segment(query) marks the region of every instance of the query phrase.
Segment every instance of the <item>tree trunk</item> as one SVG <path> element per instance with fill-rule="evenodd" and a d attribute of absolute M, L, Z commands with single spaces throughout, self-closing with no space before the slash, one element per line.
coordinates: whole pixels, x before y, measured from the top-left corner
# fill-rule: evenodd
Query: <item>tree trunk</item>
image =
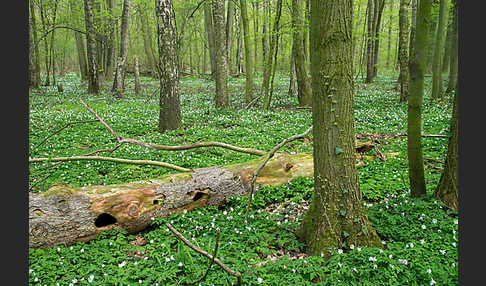
<path fill-rule="evenodd" d="M 225 31 L 224 0 L 212 0 L 214 31 L 215 59 L 215 76 L 216 88 L 215 105 L 217 109 L 225 109 L 230 108 L 230 105 L 228 91 L 228 75 L 227 54 L 225 40 Z"/>
<path fill-rule="evenodd" d="M 291 60 L 290 64 L 289 87 L 288 93 L 289 97 L 293 97 L 295 93 L 295 80 L 296 82 L 295 75 L 295 46 L 293 45 L 292 44 Z"/>
<path fill-rule="evenodd" d="M 36 63 L 37 62 L 38 54 L 35 50 L 34 53 L 29 53 L 29 86 L 35 88 L 39 88 L 40 82 L 40 78 L 38 74 Z M 31 48 L 38 38 L 35 34 L 36 29 L 35 24 L 34 7 L 32 1 L 29 1 L 29 13 L 30 15 L 28 24 L 29 26 L 29 45 Z"/>
<path fill-rule="evenodd" d="M 367 39 L 366 52 L 367 50 L 366 57 L 366 83 L 371 83 L 373 79 L 373 62 L 374 40 L 375 36 L 374 32 L 374 14 L 373 12 L 374 0 L 368 0 L 367 9 L 368 16 L 367 23 Z"/>
<path fill-rule="evenodd" d="M 232 59 L 231 54 L 232 44 L 233 30 L 234 10 L 235 6 L 233 1 L 228 1 L 227 4 L 227 12 L 225 30 L 225 41 L 227 56 L 226 54 L 228 67 L 227 69 L 228 75 L 230 71 L 232 66 Z"/>
<path fill-rule="evenodd" d="M 444 73 L 448 72 L 450 64 L 451 49 L 452 39 L 451 41 L 453 15 L 452 11 L 449 17 L 446 34 L 446 37 L 444 45 L 444 52 L 441 65 L 442 69 L 442 73 Z"/>
<path fill-rule="evenodd" d="M 408 28 L 409 24 L 408 19 L 408 6 L 409 0 L 400 0 L 399 21 L 399 38 L 398 57 L 400 69 L 399 81 L 400 83 L 400 97 L 399 101 L 403 102 L 407 100 L 409 91 L 409 84 L 410 78 L 409 71 L 408 46 Z"/>
<path fill-rule="evenodd" d="M 88 79 L 88 93 L 93 94 L 98 94 L 100 89 L 97 69 L 98 71 L 97 63 L 95 55 L 96 45 L 95 36 L 96 38 L 96 33 L 94 27 L 94 20 L 93 5 L 92 0 L 84 0 L 86 31 L 87 55 Z"/>
<path fill-rule="evenodd" d="M 392 33 L 393 15 L 394 1 L 390 1 L 389 8 L 390 6 L 390 16 L 388 26 L 389 24 L 388 31 L 388 45 L 387 50 L 386 67 L 389 68 L 390 64 L 391 45 L 392 39 Z"/>
<path fill-rule="evenodd" d="M 158 36 L 159 59 L 160 91 L 160 100 L 159 104 L 160 108 L 159 117 L 159 132 L 164 132 L 167 130 L 174 130 L 179 128 L 181 124 L 181 117 L 180 100 L 178 92 L 179 84 L 179 71 L 176 36 L 175 25 L 175 17 L 173 7 L 172 0 L 157 0 L 156 5 Z"/>
<path fill-rule="evenodd" d="M 159 179 L 115 185 L 80 187 L 76 188 L 63 184 L 54 185 L 44 193 L 29 193 L 29 247 L 50 247 L 56 245 L 67 245 L 82 241 L 87 241 L 93 239 L 102 232 L 113 228 L 124 229 L 131 233 L 137 232 L 149 226 L 155 217 L 166 217 L 173 213 L 193 210 L 198 207 L 223 204 L 228 197 L 239 195 L 248 195 L 253 172 L 261 160 L 254 160 L 244 163 L 220 167 L 213 167 L 196 169 L 192 172 L 171 174 Z M 280 185 L 298 177 L 311 177 L 313 173 L 313 160 L 311 154 L 303 154 L 287 155 L 283 153 L 277 153 L 265 166 L 261 171 L 256 182 L 262 185 Z"/>
<path fill-rule="evenodd" d="M 294 55 L 296 76 L 298 89 L 298 98 L 299 106 L 312 106 L 312 96 L 310 88 L 310 84 L 309 79 L 307 75 L 306 63 L 305 58 L 305 48 L 303 45 L 303 29 L 302 0 L 292 0 L 292 19 L 293 41 L 293 49 Z"/>
<path fill-rule="evenodd" d="M 115 10 L 114 12 L 115 7 L 114 2 L 116 0 L 106 0 L 107 7 L 109 16 L 114 18 L 108 19 L 108 27 L 109 31 L 108 36 L 108 43 L 105 44 L 106 53 L 105 62 L 105 71 L 104 76 L 105 80 L 109 81 L 113 80 L 114 65 L 115 59 L 115 33 L 117 21 L 118 20 L 114 19 L 115 15 Z"/>
<path fill-rule="evenodd" d="M 124 88 L 124 82 L 126 71 L 125 64 L 127 61 L 128 48 L 129 38 L 129 29 L 130 7 L 130 0 L 124 0 L 123 5 L 123 9 L 121 19 L 120 49 L 118 60 L 122 62 L 117 63 L 117 68 L 115 72 L 115 78 L 113 86 L 112 91 L 115 92 L 116 97 L 120 98 L 123 96 Z"/>
<path fill-rule="evenodd" d="M 272 96 L 273 88 L 273 80 L 272 82 L 272 86 L 270 82 L 273 77 L 274 66 L 276 65 L 276 59 L 278 50 L 279 24 L 281 15 L 282 5 L 282 0 L 277 0 L 276 8 L 277 10 L 272 27 L 272 33 L 270 37 L 270 44 L 268 52 L 266 55 L 265 64 L 263 83 L 264 97 L 264 101 L 263 105 L 264 109 L 270 109 L 270 105 Z"/>
<path fill-rule="evenodd" d="M 214 32 L 211 3 L 207 1 L 204 5 L 205 27 L 208 39 L 208 45 L 210 61 L 211 73 L 212 78 L 214 79 L 216 73 L 215 70 L 216 66 L 215 61 L 215 53 Z"/>
<path fill-rule="evenodd" d="M 152 75 L 153 77 L 157 76 L 157 70 L 156 65 L 155 54 L 153 50 L 152 37 L 152 31 L 151 26 L 149 26 L 147 22 L 147 18 L 146 14 L 145 7 L 141 7 L 139 10 L 139 16 L 141 24 L 142 33 L 144 44 L 144 49 L 146 56 L 148 65 L 152 71 Z"/>
<path fill-rule="evenodd" d="M 436 37 L 436 41 L 434 49 L 433 67 L 432 80 L 432 99 L 436 99 L 443 98 L 442 77 L 442 70 L 441 63 L 444 45 L 444 29 L 446 21 L 446 0 L 440 0 L 439 21 L 437 26 Z"/>
<path fill-rule="evenodd" d="M 40 57 L 39 48 L 37 44 L 34 50 L 34 55 L 35 77 L 35 81 L 37 86 L 36 88 L 40 87 L 41 81 L 40 72 Z M 31 25 L 33 41 L 33 43 L 37 43 L 38 39 L 37 34 L 37 27 L 35 13 L 35 7 L 33 1 L 31 1 L 33 0 L 29 1 L 31 17 L 30 18 L 32 22 Z"/>
<path fill-rule="evenodd" d="M 241 20 L 243 28 L 243 35 L 245 58 L 245 69 L 246 75 L 245 94 L 246 104 L 249 104 L 251 102 L 253 95 L 253 64 L 252 60 L 251 49 L 249 23 L 247 11 L 247 0 L 240 0 L 240 8 Z"/>
<path fill-rule="evenodd" d="M 135 83 L 135 94 L 138 96 L 140 93 L 141 88 L 140 83 L 139 63 L 139 58 L 136 54 L 134 57 L 134 65 Z"/>
<path fill-rule="evenodd" d="M 375 9 L 376 7 L 375 13 L 377 13 L 375 17 L 376 20 L 374 28 L 375 32 L 375 39 L 373 55 L 373 78 L 377 77 L 378 64 L 379 44 L 379 40 L 381 21 L 385 4 L 385 0 L 375 0 Z"/>
<path fill-rule="evenodd" d="M 411 0 L 412 6 L 411 25 L 410 34 L 409 53 L 409 59 L 411 60 L 413 53 L 415 42 L 416 26 L 417 16 L 417 12 L 418 0 Z"/>
<path fill-rule="evenodd" d="M 328 259 L 332 254 L 332 249 L 338 248 L 345 249 L 352 245 L 382 247 L 381 242 L 368 220 L 365 209 L 361 201 L 362 195 L 360 190 L 354 158 L 354 123 L 353 100 L 352 36 L 352 0 L 312 0 L 310 25 L 311 35 L 310 40 L 313 105 L 312 109 L 314 142 L 314 195 L 309 209 L 305 215 L 301 227 L 300 235 L 307 244 L 307 252 L 311 255 L 321 255 Z"/>
<path fill-rule="evenodd" d="M 458 11 L 457 0 L 453 1 L 453 20 L 451 36 L 451 42 L 450 63 L 449 74 L 448 85 L 445 93 L 449 93 L 455 89 L 457 84 L 458 72 Z"/>
<path fill-rule="evenodd" d="M 458 145 L 458 106 L 459 102 L 457 89 L 454 98 L 454 102 L 452 115 L 450 123 L 450 130 L 451 136 L 449 139 L 447 156 L 444 170 L 442 174 L 438 185 L 434 192 L 434 196 L 443 202 L 448 207 L 453 210 L 457 211 L 458 209 L 458 163 L 459 150 Z"/>
<path fill-rule="evenodd" d="M 258 29 L 259 9 L 259 2 L 252 1 L 253 8 L 254 14 L 253 18 L 254 32 L 254 55 L 253 53 L 254 59 L 254 66 L 253 75 L 257 75 L 258 55 Z"/>
<path fill-rule="evenodd" d="M 423 156 L 421 140 L 422 118 L 422 106 L 424 90 L 424 72 L 426 67 L 427 45 L 428 20 L 430 16 L 431 10 L 432 0 L 420 0 L 417 18 L 417 22 L 414 49 L 410 65 L 410 85 L 408 103 L 408 122 L 407 126 L 408 134 L 408 151 L 409 173 L 411 196 L 418 197 L 426 193 L 426 188 L 424 174 Z"/>
<path fill-rule="evenodd" d="M 50 53 L 49 44 L 47 40 L 44 40 L 44 53 L 45 55 L 44 60 L 46 75 L 46 77 L 44 82 L 44 86 L 49 86 L 51 85 L 50 80 L 50 61 L 49 63 L 50 57 Z M 47 32 L 48 28 L 47 25 L 48 25 L 47 21 L 46 11 L 44 11 L 44 7 L 42 5 L 43 1 L 39 1 L 40 6 L 40 13 L 41 19 L 42 29 L 44 33 Z"/>

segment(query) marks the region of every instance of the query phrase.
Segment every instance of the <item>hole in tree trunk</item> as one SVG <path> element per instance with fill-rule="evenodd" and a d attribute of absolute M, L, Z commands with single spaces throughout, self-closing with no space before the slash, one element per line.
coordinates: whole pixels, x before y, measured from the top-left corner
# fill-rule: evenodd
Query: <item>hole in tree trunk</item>
<path fill-rule="evenodd" d="M 106 213 L 102 213 L 96 218 L 95 222 L 95 226 L 98 227 L 102 227 L 114 224 L 117 222 L 116 218 L 111 215 Z"/>
<path fill-rule="evenodd" d="M 193 197 L 193 201 L 196 201 L 203 197 L 204 193 L 200 192 L 196 192 L 195 196 Z"/>

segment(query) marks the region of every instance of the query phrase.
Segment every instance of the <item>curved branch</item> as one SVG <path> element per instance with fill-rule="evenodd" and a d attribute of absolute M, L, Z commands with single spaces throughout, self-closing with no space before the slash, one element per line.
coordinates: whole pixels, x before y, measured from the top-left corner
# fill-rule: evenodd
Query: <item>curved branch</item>
<path fill-rule="evenodd" d="M 189 19 L 193 17 L 195 13 L 206 1 L 207 0 L 203 0 L 201 1 L 200 1 L 192 12 L 188 17 L 184 19 L 184 22 L 182 26 L 181 31 L 178 38 L 177 42 L 177 46 L 180 47 L 180 44 L 184 35 L 185 29 L 187 25 Z"/>
<path fill-rule="evenodd" d="M 47 35 L 55 30 L 60 28 L 69 29 L 79 33 L 86 34 L 86 32 L 73 27 L 67 26 L 55 26 L 43 34 L 37 41 L 29 50 L 29 56 L 31 53 L 46 36 L 47 38 Z M 98 41 L 103 42 L 107 42 L 105 36 L 97 33 L 95 39 Z"/>
<path fill-rule="evenodd" d="M 29 159 L 29 163 L 36 162 L 48 162 L 71 161 L 90 160 L 105 161 L 109 161 L 113 162 L 130 164 L 139 165 L 150 165 L 168 168 L 183 172 L 189 172 L 192 170 L 168 163 L 156 161 L 148 160 L 136 160 L 115 158 L 111 157 L 93 156 L 73 156 L 71 157 L 66 157 L 44 158 L 33 158 Z"/>

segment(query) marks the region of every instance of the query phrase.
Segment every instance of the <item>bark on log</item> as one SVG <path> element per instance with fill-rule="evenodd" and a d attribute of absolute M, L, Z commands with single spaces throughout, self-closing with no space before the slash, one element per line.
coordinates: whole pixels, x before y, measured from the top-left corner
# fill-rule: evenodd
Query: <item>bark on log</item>
<path fill-rule="evenodd" d="M 50 247 L 56 245 L 67 245 L 82 241 L 87 241 L 92 239 L 102 232 L 114 228 L 124 229 L 131 233 L 138 232 L 151 224 L 152 218 L 159 217 L 166 217 L 175 212 L 190 211 L 198 207 L 223 204 L 228 197 L 249 194 L 251 180 L 253 172 L 262 159 L 257 159 L 247 162 L 234 165 L 196 169 L 192 172 L 171 174 L 157 180 L 143 181 L 117 185 L 80 187 L 76 188 L 63 184 L 54 185 L 46 193 L 29 193 L 29 247 Z M 277 153 L 260 172 L 257 183 L 264 185 L 280 185 L 300 176 L 309 177 L 313 176 L 313 161 L 312 154 L 301 154 L 289 155 L 285 153 Z"/>

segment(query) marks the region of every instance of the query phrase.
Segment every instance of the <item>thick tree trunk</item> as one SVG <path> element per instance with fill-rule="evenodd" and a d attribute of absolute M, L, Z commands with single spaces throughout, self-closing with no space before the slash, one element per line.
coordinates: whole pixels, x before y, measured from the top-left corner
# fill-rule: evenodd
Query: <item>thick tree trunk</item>
<path fill-rule="evenodd" d="M 158 36 L 159 59 L 160 69 L 159 67 L 160 83 L 160 100 L 159 104 L 160 108 L 159 117 L 159 132 L 164 132 L 170 130 L 178 129 L 181 124 L 181 117 L 180 100 L 178 92 L 179 84 L 179 72 L 176 37 L 175 24 L 175 17 L 173 7 L 172 0 L 157 0 L 156 5 Z"/>
<path fill-rule="evenodd" d="M 412 5 L 411 10 L 412 10 L 411 17 L 411 18 L 410 39 L 408 40 L 410 41 L 409 46 L 409 59 L 411 60 L 412 57 L 415 44 L 416 25 L 417 17 L 418 0 L 411 0 Z"/>
<path fill-rule="evenodd" d="M 215 105 L 217 109 L 225 109 L 230 108 L 230 104 L 228 90 L 228 73 L 227 54 L 225 40 L 225 29 L 224 0 L 212 0 L 214 30 L 215 62 L 215 78 L 216 86 Z"/>
<path fill-rule="evenodd" d="M 295 75 L 295 47 L 296 46 L 292 45 L 291 58 L 290 66 L 289 85 L 288 95 L 291 97 L 293 97 L 295 93 L 295 80 L 296 82 Z"/>
<path fill-rule="evenodd" d="M 410 86 L 408 102 L 408 121 L 407 125 L 408 139 L 408 151 L 409 173 L 411 196 L 418 197 L 426 193 L 426 188 L 424 174 L 423 154 L 421 141 L 422 119 L 422 106 L 424 90 L 424 74 L 426 66 L 427 46 L 427 35 L 429 22 L 428 21 L 431 11 L 432 0 L 420 0 L 417 18 L 417 23 L 414 50 L 412 56 L 410 66 Z"/>
<path fill-rule="evenodd" d="M 352 245 L 381 247 L 381 242 L 368 220 L 364 207 L 361 200 L 362 196 L 355 166 L 354 147 L 353 79 L 352 54 L 352 0 L 312 0 L 311 4 L 310 39 L 312 87 L 313 104 L 312 108 L 314 143 L 314 195 L 309 209 L 305 215 L 301 227 L 300 235 L 307 245 L 307 252 L 311 255 L 321 255 L 327 258 L 331 257 L 333 248 L 348 248 Z"/>
<path fill-rule="evenodd" d="M 221 167 L 213 167 L 197 169 L 190 173 L 179 173 L 166 176 L 162 179 L 107 186 L 95 186 L 75 188 L 62 184 L 51 187 L 47 192 L 39 194 L 29 193 L 29 247 L 48 247 L 61 244 L 71 244 L 81 241 L 87 241 L 92 239 L 102 232 L 114 228 L 120 228 L 132 233 L 142 230 L 151 224 L 152 218 L 168 216 L 172 213 L 179 212 L 209 205 L 218 205 L 224 203 L 226 198 L 233 196 L 249 194 L 252 175 L 261 160 L 253 160 L 246 163 Z M 280 185 L 298 177 L 311 177 L 313 173 L 313 160 L 311 154 L 288 155 L 278 152 L 264 167 L 257 178 L 257 183 L 264 185 Z"/>
<path fill-rule="evenodd" d="M 125 65 L 127 61 L 128 48 L 129 38 L 129 29 L 130 7 L 130 0 L 124 0 L 123 4 L 123 8 L 121 20 L 120 48 L 118 60 L 122 62 L 117 63 L 117 68 L 115 72 L 115 78 L 113 86 L 112 91 L 115 92 L 116 97 L 120 98 L 123 96 L 124 86 L 124 82 L 126 70 Z M 119 80 L 121 77 L 121 81 Z"/>
<path fill-rule="evenodd" d="M 375 8 L 378 10 L 375 10 L 376 15 L 375 16 L 375 24 L 374 28 L 375 32 L 375 39 L 373 55 L 373 78 L 377 77 L 378 66 L 379 44 L 380 43 L 379 38 L 381 26 L 381 21 L 385 4 L 385 0 L 375 0 Z"/>
<path fill-rule="evenodd" d="M 374 21 L 373 12 L 374 0 L 368 0 L 367 9 L 368 18 L 367 19 L 367 33 L 366 56 L 366 83 L 371 83 L 373 79 L 373 62 L 374 40 L 375 36 L 374 31 Z"/>
<path fill-rule="evenodd" d="M 247 9 L 247 0 L 240 0 L 240 8 L 241 20 L 243 28 L 243 36 L 245 55 L 245 67 L 246 77 L 245 94 L 246 104 L 249 104 L 251 102 L 253 95 L 253 65 L 250 44 L 251 46 L 250 40 L 250 36 L 249 23 Z"/>
<path fill-rule="evenodd" d="M 440 0 L 439 21 L 437 26 L 436 37 L 436 41 L 435 45 L 434 50 L 432 81 L 432 93 L 431 98 L 436 99 L 443 98 L 442 77 L 442 70 L 441 63 L 443 51 L 444 43 L 444 29 L 446 21 L 446 0 Z"/>
<path fill-rule="evenodd" d="M 409 0 L 400 0 L 399 17 L 399 37 L 398 58 L 400 69 L 399 82 L 400 80 L 400 97 L 399 102 L 403 102 L 407 100 L 408 96 L 409 88 L 410 74 L 409 76 L 408 41 L 408 29 L 409 25 L 408 16 L 408 6 Z"/>
<path fill-rule="evenodd" d="M 100 89 L 98 77 L 98 68 L 95 53 L 96 47 L 96 43 L 95 39 L 96 33 L 94 27 L 94 20 L 93 5 L 92 0 L 85 0 L 85 12 L 86 34 L 87 50 L 88 84 L 88 93 L 93 94 L 98 94 Z"/>
<path fill-rule="evenodd" d="M 303 19 L 302 10 L 302 0 L 292 0 L 292 17 L 293 39 L 293 49 L 295 64 L 295 68 L 298 90 L 298 98 L 299 106 L 312 106 L 312 96 L 310 86 L 310 82 L 307 73 L 305 57 L 305 47 L 303 46 L 304 38 L 303 40 L 304 30 L 303 24 L 302 17 Z"/>
<path fill-rule="evenodd" d="M 458 192 L 459 194 L 458 185 L 458 158 L 459 154 L 458 141 L 458 106 L 459 102 L 457 89 L 454 98 L 454 102 L 452 115 L 450 124 L 451 136 L 449 139 L 447 156 L 444 170 L 442 174 L 438 185 L 433 194 L 444 203 L 448 207 L 453 210 L 458 210 Z"/>

